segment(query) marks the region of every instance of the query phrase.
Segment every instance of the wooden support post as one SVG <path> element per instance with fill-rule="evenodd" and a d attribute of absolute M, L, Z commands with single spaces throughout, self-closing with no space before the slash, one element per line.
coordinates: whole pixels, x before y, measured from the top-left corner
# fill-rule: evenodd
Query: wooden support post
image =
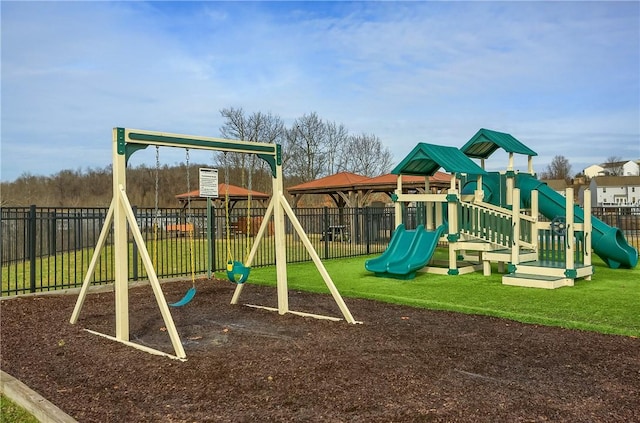
<path fill-rule="evenodd" d="M 520 189 L 516 188 L 513 191 L 512 221 L 511 242 L 511 263 L 515 265 L 519 264 L 520 240 Z"/>
<path fill-rule="evenodd" d="M 425 217 L 426 221 L 425 224 L 425 228 L 430 231 L 436 228 L 434 220 L 433 212 L 433 208 L 435 204 L 434 202 L 426 201 L 425 204 L 426 213 Z M 429 176 L 425 176 L 425 193 L 430 195 L 430 183 Z"/>
<path fill-rule="evenodd" d="M 396 228 L 403 223 L 402 214 L 402 202 L 397 201 L 394 203 L 395 215 L 395 226 Z M 402 175 L 397 175 L 397 182 L 396 195 L 402 195 L 403 190 L 402 185 Z"/>
<path fill-rule="evenodd" d="M 306 249 L 329 290 L 334 300 L 338 306 L 344 317 L 347 322 L 352 324 L 357 323 L 347 307 L 318 255 L 304 230 L 287 201 L 285 197 L 281 194 L 280 204 L 285 213 L 287 214 L 294 228 L 297 232 Z"/>
<path fill-rule="evenodd" d="M 282 173 L 281 166 L 278 166 L 276 175 L 273 179 L 272 188 L 272 192 L 274 203 L 274 207 L 273 211 L 274 219 L 275 250 L 276 262 L 277 286 L 278 308 L 279 314 L 284 314 L 289 311 L 288 298 L 287 275 L 286 234 L 284 211 L 281 202 L 283 196 Z"/>
<path fill-rule="evenodd" d="M 275 197 L 272 196 L 262 221 L 261 225 L 255 238 L 253 245 L 246 262 L 244 266 L 250 267 L 252 264 L 258 249 L 266 231 L 269 225 L 273 212 L 274 208 L 274 204 L 276 201 Z M 238 284 L 235 289 L 230 304 L 237 304 L 245 284 Z"/>
<path fill-rule="evenodd" d="M 486 276 L 491 276 L 491 263 L 490 261 L 485 259 L 485 252 L 480 251 L 479 253 L 481 262 L 482 262 L 483 268 L 483 275 Z"/>
<path fill-rule="evenodd" d="M 444 223 L 443 210 L 443 206 L 441 202 L 436 202 L 438 203 L 434 203 L 435 213 L 435 226 L 437 227 L 443 224 Z"/>
<path fill-rule="evenodd" d="M 457 253 L 455 245 L 457 244 L 458 238 L 458 200 L 459 202 L 458 192 L 456 189 L 456 174 L 451 174 L 451 183 L 450 188 L 448 191 L 448 216 L 449 234 L 448 238 L 449 242 L 449 268 L 448 275 L 458 275 L 457 264 Z"/>
<path fill-rule="evenodd" d="M 506 175 L 506 205 L 513 205 L 513 198 L 514 180 L 513 176 L 514 162 L 514 153 L 509 153 L 508 165 Z"/>
<path fill-rule="evenodd" d="M 115 309 L 116 339 L 124 341 L 129 341 L 128 279 L 128 245 L 127 222 L 125 206 L 123 202 L 119 201 L 121 189 L 126 189 L 126 159 L 124 154 L 119 154 L 118 149 L 118 136 L 117 129 L 114 129 L 112 150 L 113 156 L 113 182 L 114 216 L 114 242 L 113 249 L 114 259 Z"/>
<path fill-rule="evenodd" d="M 78 320 L 80 312 L 82 308 L 87 295 L 91 280 L 94 275 L 96 266 L 105 243 L 113 221 L 113 217 L 116 198 L 112 199 L 112 200 L 109 208 L 95 248 L 92 256 L 77 300 L 70 320 L 70 324 L 76 324 Z"/>
<path fill-rule="evenodd" d="M 567 188 L 565 192 L 566 198 L 566 215 L 565 219 L 566 223 L 565 242 L 565 258 L 566 260 L 565 269 L 575 269 L 575 260 L 574 256 L 575 246 L 575 240 L 574 236 L 575 232 L 574 227 L 574 209 L 573 188 Z"/>
<path fill-rule="evenodd" d="M 186 355 L 178 333 L 170 312 L 169 307 L 163 293 L 149 254 L 145 244 L 130 203 L 125 192 L 124 187 L 120 187 L 120 194 L 119 199 L 123 206 L 128 224 L 135 241 L 138 247 L 140 256 L 148 276 L 151 287 L 168 333 L 177 359 L 185 359 Z M 128 282 L 127 287 L 126 295 L 128 299 Z M 128 328 L 128 314 L 126 317 Z M 137 343 L 132 345 L 137 347 Z M 129 333 L 127 333 L 127 338 L 129 337 Z M 129 339 L 124 340 L 129 342 Z"/>
<path fill-rule="evenodd" d="M 539 208 L 538 191 L 534 189 L 531 193 L 531 215 L 534 220 L 531 224 L 531 241 L 533 245 L 534 251 L 538 252 L 538 238 L 539 230 L 538 226 L 539 218 Z"/>
<path fill-rule="evenodd" d="M 584 190 L 584 202 L 583 206 L 584 216 L 583 226 L 584 236 L 584 243 L 583 247 L 584 251 L 583 261 L 585 266 L 592 266 L 592 245 L 591 241 L 592 233 L 592 213 L 591 194 L 589 189 Z M 585 277 L 586 280 L 591 280 L 591 274 Z"/>
<path fill-rule="evenodd" d="M 476 189 L 474 193 L 474 201 L 477 202 L 482 202 L 484 197 L 483 183 L 483 179 L 481 174 L 480 173 L 477 177 L 477 182 Z"/>

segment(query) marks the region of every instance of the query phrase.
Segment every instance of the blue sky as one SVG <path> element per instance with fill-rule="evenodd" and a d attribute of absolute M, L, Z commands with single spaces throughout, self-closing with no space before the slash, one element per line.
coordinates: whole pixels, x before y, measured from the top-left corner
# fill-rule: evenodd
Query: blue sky
<path fill-rule="evenodd" d="M 247 113 L 271 112 L 290 124 L 305 113 L 316 112 L 321 118 L 342 123 L 353 133 L 374 133 L 391 149 L 398 163 L 419 141 L 460 147 L 481 127 L 511 133 L 539 154 L 534 167 L 541 172 L 556 154 L 567 156 L 575 174 L 589 164 L 602 162 L 611 156 L 640 160 L 640 2 L 145 2 L 2 2 L 1 181 L 11 181 L 22 174 L 49 175 L 62 170 L 107 166 L 111 160 L 111 128 L 118 126 L 202 135 L 219 136 L 221 108 L 242 107 Z M 172 164 L 184 161 L 184 152 L 163 148 L 162 163 Z M 153 161 L 151 151 L 134 155 L 136 164 Z M 497 155 L 489 165 L 495 169 L 506 167 L 506 158 Z M 191 160 L 204 163 L 211 157 L 195 155 Z"/>

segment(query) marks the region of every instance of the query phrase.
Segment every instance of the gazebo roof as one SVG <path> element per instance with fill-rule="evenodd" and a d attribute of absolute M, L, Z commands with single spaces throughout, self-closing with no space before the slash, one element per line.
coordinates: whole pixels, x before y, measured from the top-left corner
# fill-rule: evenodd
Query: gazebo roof
<path fill-rule="evenodd" d="M 290 194 L 305 193 L 324 193 L 328 191 L 334 192 L 339 188 L 348 188 L 352 187 L 357 183 L 368 180 L 368 177 L 348 172 L 341 172 L 287 188 L 287 190 Z"/>
<path fill-rule="evenodd" d="M 390 173 L 386 174 L 364 180 L 354 185 L 360 188 L 367 188 L 380 189 L 387 187 L 395 188 L 397 184 L 397 175 Z M 450 176 L 447 174 L 439 171 L 429 177 L 430 183 L 437 183 L 442 182 L 443 186 L 448 186 L 450 183 Z M 408 186 L 414 184 L 418 184 L 424 186 L 425 181 L 424 176 L 407 175 L 403 177 L 403 185 Z"/>
<path fill-rule="evenodd" d="M 269 194 L 247 189 L 237 186 L 229 184 L 228 189 L 229 199 L 234 201 L 247 200 L 250 192 L 252 199 L 259 200 L 271 198 Z M 206 200 L 206 197 L 201 197 L 199 190 L 193 190 L 193 191 L 176 195 L 175 197 L 180 201 L 185 201 L 190 197 L 192 201 Z M 227 192 L 227 185 L 221 182 L 218 187 L 218 195 L 217 199 L 224 200 Z"/>
<path fill-rule="evenodd" d="M 389 195 L 397 189 L 397 175 L 387 174 L 372 178 L 348 172 L 341 172 L 336 174 L 294 186 L 287 189 L 288 193 L 296 199 L 301 198 L 304 194 L 322 194 L 329 195 L 337 205 L 361 206 L 372 193 L 385 193 Z M 425 189 L 425 176 L 403 176 L 403 186 L 408 189 Z M 448 187 L 450 183 L 450 176 L 438 171 L 435 175 L 429 177 L 430 186 L 436 188 Z M 293 204 L 298 204 L 295 199 Z"/>
<path fill-rule="evenodd" d="M 463 153 L 472 158 L 476 158 L 485 159 L 492 155 L 498 148 L 502 148 L 508 153 L 514 153 L 537 157 L 537 153 L 526 146 L 510 134 L 482 128 L 461 148 Z"/>

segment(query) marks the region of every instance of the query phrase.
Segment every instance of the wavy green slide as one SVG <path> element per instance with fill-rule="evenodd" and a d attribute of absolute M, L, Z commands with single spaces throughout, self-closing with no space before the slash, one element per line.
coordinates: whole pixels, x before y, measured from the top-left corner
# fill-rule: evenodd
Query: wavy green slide
<path fill-rule="evenodd" d="M 407 230 L 402 223 L 395 230 L 388 247 L 381 256 L 365 261 L 365 268 L 369 271 L 374 272 L 376 276 L 397 278 L 402 279 L 411 279 L 415 277 L 416 271 L 424 267 L 430 260 L 437 246 L 439 239 L 446 230 L 446 225 L 441 225 L 434 231 L 426 231 L 423 225 L 418 226 L 415 230 Z"/>

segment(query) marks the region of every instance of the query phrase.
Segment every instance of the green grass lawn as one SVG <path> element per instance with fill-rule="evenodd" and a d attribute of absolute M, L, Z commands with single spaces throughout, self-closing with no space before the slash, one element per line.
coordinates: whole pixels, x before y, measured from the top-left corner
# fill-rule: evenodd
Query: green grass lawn
<path fill-rule="evenodd" d="M 368 257 L 348 258 L 323 262 L 343 297 L 364 298 L 424 308 L 494 316 L 522 322 L 638 337 L 640 332 L 640 268 L 611 270 L 595 257 L 595 273 L 590 281 L 578 279 L 573 287 L 566 287 L 551 290 L 501 285 L 501 275 L 494 271 L 491 277 L 484 277 L 481 272 L 457 276 L 418 274 L 414 280 L 401 280 L 381 278 L 365 270 L 364 263 Z M 288 279 L 290 288 L 316 292 L 329 292 L 312 262 L 288 265 Z M 275 285 L 275 267 L 253 268 L 248 283 Z"/>
<path fill-rule="evenodd" d="M 21 407 L 17 405 L 6 397 L 4 395 L 0 395 L 0 423 L 38 423 L 38 419 L 37 419 Z"/>

